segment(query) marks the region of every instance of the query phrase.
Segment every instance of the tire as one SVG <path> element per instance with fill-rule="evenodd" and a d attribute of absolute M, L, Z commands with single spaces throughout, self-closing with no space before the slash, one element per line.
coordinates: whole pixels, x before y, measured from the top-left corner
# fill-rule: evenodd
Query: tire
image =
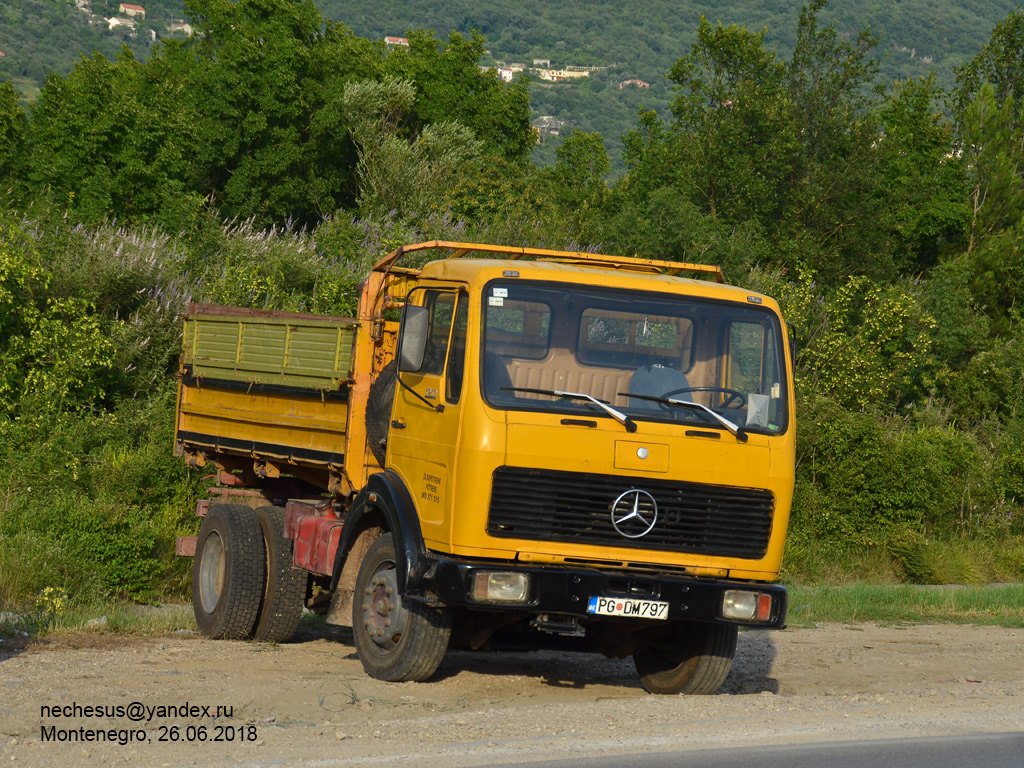
<path fill-rule="evenodd" d="M 644 688 L 652 694 L 674 694 L 711 695 L 719 689 L 728 675 L 736 648 L 738 629 L 735 625 L 722 624 L 680 623 L 672 638 L 633 655 L 634 663 Z"/>
<path fill-rule="evenodd" d="M 398 375 L 398 360 L 392 360 L 380 372 L 371 386 L 367 399 L 365 425 L 368 444 L 372 454 L 381 467 L 385 467 L 386 448 Z"/>
<path fill-rule="evenodd" d="M 261 529 L 264 546 L 266 571 L 260 611 L 252 634 L 254 640 L 270 642 L 285 642 L 293 636 L 297 628 L 302 614 L 308 576 L 304 571 L 293 568 L 293 542 L 284 536 L 284 509 L 276 506 L 267 506 L 256 509 L 256 515 Z"/>
<path fill-rule="evenodd" d="M 250 637 L 260 609 L 266 569 L 263 538 L 256 515 L 250 507 L 236 504 L 217 504 L 211 506 L 200 528 L 193 565 L 192 596 L 194 614 L 201 635 L 215 639 L 241 639 Z"/>
<path fill-rule="evenodd" d="M 358 570 L 353 605 L 353 635 L 358 656 L 367 674 L 374 678 L 391 682 L 406 681 L 423 681 L 432 676 L 446 653 L 451 632 L 452 618 L 451 610 L 429 608 L 418 603 L 403 601 L 398 593 L 395 548 L 391 534 L 384 534 L 370 545 Z"/>

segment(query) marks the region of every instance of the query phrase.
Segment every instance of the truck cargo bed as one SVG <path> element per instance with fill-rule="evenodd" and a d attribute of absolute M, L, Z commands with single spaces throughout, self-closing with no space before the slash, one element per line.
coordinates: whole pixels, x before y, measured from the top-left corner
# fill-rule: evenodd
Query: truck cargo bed
<path fill-rule="evenodd" d="M 181 360 L 176 440 L 179 451 L 205 457 L 212 453 L 281 461 L 293 465 L 340 465 L 344 452 L 351 365 L 358 321 L 348 318 L 204 305 L 190 305 L 184 328 L 184 350 Z"/>

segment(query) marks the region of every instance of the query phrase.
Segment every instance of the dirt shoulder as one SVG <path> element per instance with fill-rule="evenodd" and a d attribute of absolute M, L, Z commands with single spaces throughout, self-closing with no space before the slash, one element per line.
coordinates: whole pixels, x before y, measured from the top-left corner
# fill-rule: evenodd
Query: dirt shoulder
<path fill-rule="evenodd" d="M 89 635 L 69 636 L 10 655 L 0 651 L 0 754 L 3 765 L 48 766 L 56 764 L 185 766 L 238 764 L 474 766 L 564 757 L 762 744 L 1021 731 L 1024 727 L 1024 630 L 967 626 L 828 626 L 811 629 L 742 633 L 732 673 L 719 695 L 704 697 L 656 697 L 644 693 L 629 662 L 563 653 L 450 653 L 432 683 L 385 684 L 366 677 L 346 636 L 331 630 L 279 646 L 203 640 L 189 634 L 153 639 Z M 147 708 L 178 707 L 179 713 L 150 709 L 139 723 L 110 708 L 137 702 Z M 91 718 L 64 708 L 48 718 L 40 707 L 101 707 Z M 132 743 L 85 742 L 93 730 Z M 200 708 L 230 707 L 229 716 L 209 717 Z"/>

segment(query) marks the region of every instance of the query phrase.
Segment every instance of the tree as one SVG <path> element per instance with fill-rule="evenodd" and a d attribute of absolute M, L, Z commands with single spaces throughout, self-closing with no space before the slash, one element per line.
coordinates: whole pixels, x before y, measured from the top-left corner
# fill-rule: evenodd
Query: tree
<path fill-rule="evenodd" d="M 892 96 L 880 107 L 879 118 L 881 135 L 874 150 L 877 198 L 876 229 L 884 235 L 884 249 L 879 252 L 897 273 L 908 274 L 931 268 L 964 245 L 971 218 L 966 196 L 966 179 L 962 159 L 951 153 L 952 125 L 936 107 L 938 93 L 933 75 L 926 79 L 894 84 Z"/>
<path fill-rule="evenodd" d="M 696 42 L 689 55 L 680 59 L 668 74 L 678 89 L 671 109 L 675 119 L 672 130 L 680 135 L 677 140 L 679 185 L 690 192 L 691 200 L 708 215 L 734 223 L 749 219 L 768 223 L 779 215 L 780 190 L 786 180 L 795 148 L 791 106 L 786 91 L 786 69 L 764 45 L 764 32 L 752 33 L 736 26 L 713 26 L 702 16 Z"/>
<path fill-rule="evenodd" d="M 31 138 L 26 166 L 28 182 L 57 209 L 71 210 L 81 221 L 94 222 L 116 215 L 123 216 L 135 211 L 126 210 L 126 205 L 139 190 L 125 175 L 127 161 L 134 169 L 126 174 L 138 180 L 146 160 L 138 155 L 137 122 L 141 113 L 140 92 L 143 65 L 135 61 L 130 51 L 124 50 L 115 62 L 98 55 L 80 61 L 66 78 L 51 73 L 31 111 Z M 157 188 L 153 179 L 143 187 Z"/>
<path fill-rule="evenodd" d="M 985 83 L 980 89 L 976 98 L 963 114 L 963 151 L 968 171 L 970 201 L 972 210 L 970 238 L 967 251 L 972 252 L 982 245 L 986 239 L 1020 222 L 1024 213 L 1024 176 L 1021 172 L 1021 164 L 1024 160 L 1024 134 L 1018 128 L 1016 115 L 1021 105 L 1009 100 L 999 101 L 996 90 L 991 84 Z"/>
<path fill-rule="evenodd" d="M 8 176 L 13 175 L 25 136 L 27 117 L 19 102 L 19 96 L 10 83 L 4 82 L 0 84 L 0 184 L 4 183 Z"/>
<path fill-rule="evenodd" d="M 439 44 L 431 32 L 419 30 L 409 33 L 409 48 L 400 47 L 391 51 L 386 58 L 385 69 L 391 76 L 413 82 L 417 93 L 417 100 L 409 116 L 409 128 L 415 133 L 425 124 L 455 121 L 471 129 L 482 142 L 485 153 L 500 155 L 509 160 L 524 161 L 534 146 L 534 136 L 530 123 L 529 93 L 524 81 L 504 84 L 493 70 L 482 71 L 478 64 L 485 51 L 485 39 L 478 33 L 465 37 L 453 31 L 446 44 Z"/>
<path fill-rule="evenodd" d="M 645 183 L 638 186 L 637 193 L 642 194 L 643 190 L 669 183 L 675 178 L 672 167 L 668 157 L 670 136 L 667 126 L 654 110 L 645 110 L 641 108 L 637 112 L 637 125 L 623 136 L 623 157 L 628 173 L 620 186 L 631 187 L 630 179 L 642 178 Z"/>
<path fill-rule="evenodd" d="M 805 230 L 813 247 L 807 251 L 822 276 L 831 281 L 851 272 L 866 271 L 868 255 L 878 243 L 867 244 L 874 212 L 866 204 L 872 201 L 874 146 L 879 135 L 874 115 L 876 100 L 870 87 L 879 67 L 869 54 L 877 42 L 868 29 L 861 30 L 853 42 L 841 39 L 834 22 L 822 28 L 818 18 L 827 0 L 813 0 L 801 10 L 792 59 L 787 68 L 788 91 L 793 107 L 793 128 L 799 146 L 793 157 L 792 176 L 788 186 L 787 214 L 799 230 Z"/>
<path fill-rule="evenodd" d="M 992 86 L 994 98 L 997 104 L 1010 103 L 1015 125 L 1021 118 L 1021 105 L 1024 98 L 1024 9 L 1018 8 L 1011 12 L 994 28 L 990 40 L 972 60 L 956 70 L 956 88 L 951 99 L 950 107 L 958 126 L 962 126 L 968 112 L 986 82 Z"/>
<path fill-rule="evenodd" d="M 673 121 L 667 125 L 652 111 L 639 111 L 637 128 L 624 137 L 625 159 L 629 173 L 612 189 L 605 212 L 601 238 L 612 249 L 654 257 L 726 265 L 734 274 L 769 254 L 766 238 L 782 217 L 786 186 L 797 147 L 784 65 L 764 45 L 764 33 L 752 33 L 738 27 L 713 27 L 703 18 L 691 53 L 678 61 L 668 77 L 677 85 L 672 107 Z"/>
<path fill-rule="evenodd" d="M 583 219 L 588 211 L 594 211 L 602 206 L 607 190 L 605 178 L 612 168 L 600 134 L 575 131 L 556 148 L 556 163 L 553 168 L 554 194 L 565 208 L 575 213 L 579 220 Z"/>
<path fill-rule="evenodd" d="M 481 146 L 468 128 L 454 121 L 435 123 L 424 126 L 417 136 L 405 138 L 399 128 L 416 100 L 415 86 L 410 82 L 387 78 L 382 82 L 367 80 L 346 84 L 342 99 L 350 131 L 358 152 L 359 206 L 362 213 L 380 216 L 393 211 L 404 217 L 427 214 L 449 190 L 460 167 L 479 153 Z"/>
<path fill-rule="evenodd" d="M 1024 137 L 1017 118 L 1022 105 L 1008 99 L 999 104 L 995 87 L 986 83 L 980 89 L 977 97 L 964 113 L 962 121 L 962 142 L 969 187 L 970 227 L 967 256 L 973 266 L 973 294 L 997 321 L 997 331 L 1006 332 L 1014 319 L 1010 311 L 1018 301 L 1024 286 L 1024 177 L 1020 170 L 1024 161 Z"/>
<path fill-rule="evenodd" d="M 212 196 L 225 216 L 283 221 L 291 217 L 309 223 L 351 200 L 354 153 L 336 122 L 336 104 L 347 81 L 379 73 L 381 47 L 353 35 L 342 25 L 325 23 L 311 0 L 187 0 L 186 9 L 198 30 L 187 46 L 196 60 L 190 79 L 190 90 L 197 109 L 199 142 L 196 148 L 196 184 L 202 193 Z M 317 121 L 321 109 L 329 113 Z"/>
<path fill-rule="evenodd" d="M 818 15 L 827 5 L 827 0 L 811 0 L 810 4 L 801 9 L 793 55 L 787 68 L 788 88 L 794 106 L 794 115 L 804 151 L 804 173 L 815 171 L 832 163 L 838 155 L 848 154 L 848 144 L 859 142 L 858 133 L 874 104 L 870 87 L 878 71 L 878 61 L 869 55 L 878 42 L 868 28 L 861 30 L 853 42 L 841 39 L 834 23 L 826 27 L 819 26 Z"/>

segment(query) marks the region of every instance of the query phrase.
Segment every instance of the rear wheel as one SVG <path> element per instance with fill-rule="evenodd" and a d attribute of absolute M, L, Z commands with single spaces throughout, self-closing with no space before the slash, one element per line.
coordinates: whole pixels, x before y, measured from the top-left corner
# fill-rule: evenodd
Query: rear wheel
<path fill-rule="evenodd" d="M 369 547 L 358 572 L 353 603 L 353 634 L 357 652 L 367 674 L 374 678 L 389 681 L 423 681 L 433 675 L 446 652 L 451 632 L 452 616 L 449 610 L 431 608 L 415 602 L 404 601 L 398 591 L 395 547 L 390 533 L 379 538 Z"/>
<path fill-rule="evenodd" d="M 643 651 L 634 654 L 634 662 L 644 688 L 654 694 L 687 694 L 704 695 L 716 693 L 728 675 L 735 652 L 738 630 L 736 625 L 692 623 L 679 623 L 672 636 Z"/>
<path fill-rule="evenodd" d="M 308 577 L 306 572 L 293 568 L 293 542 L 284 536 L 284 509 L 276 506 L 264 506 L 255 511 L 263 535 L 266 571 L 262 603 L 253 633 L 254 640 L 272 642 L 285 642 L 293 636 L 301 618 Z"/>
<path fill-rule="evenodd" d="M 192 595 L 194 612 L 199 630 L 205 636 L 216 639 L 242 639 L 251 635 L 260 608 L 266 568 L 262 533 L 255 514 L 248 505 L 218 504 L 210 507 L 200 529 L 193 566 Z"/>

